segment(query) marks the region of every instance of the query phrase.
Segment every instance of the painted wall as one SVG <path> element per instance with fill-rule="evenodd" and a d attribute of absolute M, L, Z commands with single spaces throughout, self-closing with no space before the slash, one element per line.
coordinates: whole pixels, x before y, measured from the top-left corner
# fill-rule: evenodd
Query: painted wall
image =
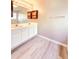
<path fill-rule="evenodd" d="M 67 38 L 67 19 L 68 21 L 67 16 L 67 0 L 46 0 L 43 6 L 45 7 L 43 9 L 44 13 L 40 13 L 39 16 L 39 23 L 38 21 L 39 25 L 38 27 L 39 29 L 38 30 L 39 34 L 45 36 L 49 38 L 63 42 L 65 42 Z"/>

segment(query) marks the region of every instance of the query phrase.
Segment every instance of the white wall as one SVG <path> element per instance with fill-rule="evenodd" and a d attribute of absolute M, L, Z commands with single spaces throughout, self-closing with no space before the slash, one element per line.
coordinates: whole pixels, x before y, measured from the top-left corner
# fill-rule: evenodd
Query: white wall
<path fill-rule="evenodd" d="M 44 8 L 44 13 L 43 14 L 39 14 L 39 27 L 38 25 L 39 31 L 38 29 L 39 34 L 43 35 L 52 39 L 54 39 L 62 42 L 66 41 L 64 40 L 67 39 L 67 19 L 68 21 L 67 16 L 67 0 L 46 0 L 44 4 L 45 4 L 43 10 Z"/>

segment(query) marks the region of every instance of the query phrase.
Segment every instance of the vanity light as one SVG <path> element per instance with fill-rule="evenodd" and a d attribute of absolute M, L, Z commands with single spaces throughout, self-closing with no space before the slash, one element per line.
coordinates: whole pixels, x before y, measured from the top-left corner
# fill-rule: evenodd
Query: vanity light
<path fill-rule="evenodd" d="M 19 6 L 13 5 L 13 7 L 17 7 Z"/>

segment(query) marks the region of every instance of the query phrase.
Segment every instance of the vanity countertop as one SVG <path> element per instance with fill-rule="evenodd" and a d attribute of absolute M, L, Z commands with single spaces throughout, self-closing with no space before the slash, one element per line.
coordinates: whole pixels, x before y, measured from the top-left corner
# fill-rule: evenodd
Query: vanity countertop
<path fill-rule="evenodd" d="M 33 22 L 30 22 L 28 23 L 17 24 L 11 24 L 11 30 L 21 29 L 26 28 L 27 28 L 33 25 L 37 25 L 37 23 Z"/>

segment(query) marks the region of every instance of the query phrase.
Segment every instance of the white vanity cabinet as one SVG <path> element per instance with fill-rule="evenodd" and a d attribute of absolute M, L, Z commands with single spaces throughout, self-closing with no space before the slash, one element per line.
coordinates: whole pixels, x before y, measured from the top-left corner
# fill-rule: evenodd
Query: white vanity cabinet
<path fill-rule="evenodd" d="M 21 44 L 25 42 L 36 35 L 37 35 L 37 23 L 30 23 L 32 24 L 24 24 L 23 23 L 24 27 L 19 28 L 11 30 L 11 48 L 13 49 Z M 28 25 L 26 26 L 24 25 Z"/>
<path fill-rule="evenodd" d="M 21 34 L 21 30 L 17 29 L 16 30 L 12 30 L 11 33 L 11 48 L 18 46 L 18 45 L 20 42 L 22 38 Z"/>
<path fill-rule="evenodd" d="M 36 24 L 32 24 L 32 22 L 29 26 L 29 32 L 28 30 L 29 34 L 28 33 L 29 37 L 29 38 L 35 36 L 37 33 L 37 25 Z"/>
<path fill-rule="evenodd" d="M 29 29 L 28 28 L 24 28 L 22 29 L 21 29 L 22 41 L 23 42 L 25 42 L 28 38 L 29 34 L 28 36 L 29 32 L 28 33 Z"/>

